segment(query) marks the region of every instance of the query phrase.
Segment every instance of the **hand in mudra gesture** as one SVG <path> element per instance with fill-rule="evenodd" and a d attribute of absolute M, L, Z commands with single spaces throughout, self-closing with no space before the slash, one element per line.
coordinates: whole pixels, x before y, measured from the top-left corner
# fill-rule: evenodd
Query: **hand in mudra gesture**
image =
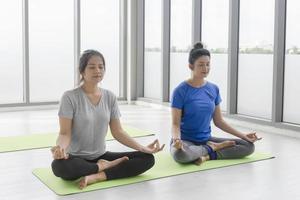
<path fill-rule="evenodd" d="M 68 159 L 69 155 L 65 152 L 65 150 L 58 145 L 53 147 L 52 146 L 51 150 L 53 158 L 54 159 L 56 160 L 61 159 Z"/>
<path fill-rule="evenodd" d="M 162 150 L 163 150 L 163 149 L 165 145 L 164 143 L 161 147 L 159 142 L 157 138 L 156 140 L 149 144 L 150 145 L 144 146 L 141 150 L 142 152 L 152 154 L 152 153 L 156 153 Z"/>

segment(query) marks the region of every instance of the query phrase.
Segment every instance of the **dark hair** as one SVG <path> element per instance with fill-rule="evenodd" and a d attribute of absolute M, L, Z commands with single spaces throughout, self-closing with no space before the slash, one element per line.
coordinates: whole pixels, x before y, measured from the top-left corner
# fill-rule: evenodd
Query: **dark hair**
<path fill-rule="evenodd" d="M 203 44 L 200 42 L 196 42 L 198 43 L 195 43 L 189 54 L 189 64 L 194 64 L 194 63 L 199 57 L 204 56 L 209 56 L 210 58 L 210 52 L 206 49 L 203 48 Z"/>
<path fill-rule="evenodd" d="M 104 68 L 105 70 L 105 61 L 104 57 L 101 53 L 97 51 L 92 49 L 87 49 L 89 50 L 85 50 L 81 55 L 79 62 L 79 73 L 82 74 L 85 70 L 87 66 L 89 59 L 93 56 L 98 56 L 103 60 Z M 80 82 L 83 81 L 83 78 L 81 78 Z"/>

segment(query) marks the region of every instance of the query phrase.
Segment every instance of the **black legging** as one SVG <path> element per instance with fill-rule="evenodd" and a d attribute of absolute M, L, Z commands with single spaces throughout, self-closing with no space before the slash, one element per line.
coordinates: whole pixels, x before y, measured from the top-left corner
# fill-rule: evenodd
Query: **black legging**
<path fill-rule="evenodd" d="M 66 180 L 75 180 L 81 177 L 93 174 L 98 173 L 98 169 L 97 160 L 102 159 L 110 161 L 126 156 L 130 159 L 122 162 L 116 166 L 110 168 L 105 170 L 104 171 L 108 180 L 121 178 L 135 176 L 141 174 L 149 169 L 155 164 L 154 155 L 136 151 L 133 152 L 107 152 L 98 158 L 92 160 L 88 160 L 70 155 L 68 159 L 53 160 L 52 165 L 52 169 L 54 174 L 58 177 L 60 177 Z"/>

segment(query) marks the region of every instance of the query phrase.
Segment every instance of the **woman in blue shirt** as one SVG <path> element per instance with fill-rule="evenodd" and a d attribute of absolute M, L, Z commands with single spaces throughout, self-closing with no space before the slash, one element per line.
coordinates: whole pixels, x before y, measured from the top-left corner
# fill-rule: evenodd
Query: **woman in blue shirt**
<path fill-rule="evenodd" d="M 258 138 L 255 132 L 245 134 L 238 131 L 225 122 L 222 116 L 220 105 L 221 99 L 218 86 L 205 80 L 209 73 L 210 69 L 210 52 L 206 49 L 204 49 L 202 43 L 196 43 L 190 52 L 189 57 L 189 67 L 192 72 L 192 77 L 178 85 L 173 92 L 171 104 L 172 108 L 172 129 L 171 154 L 176 161 L 182 163 L 188 163 L 192 162 L 199 164 L 207 160 L 241 158 L 251 154 L 254 152 L 254 145 L 253 143 L 262 138 Z M 218 128 L 237 137 L 237 139 L 229 139 L 212 137 L 210 124 L 212 119 Z"/>

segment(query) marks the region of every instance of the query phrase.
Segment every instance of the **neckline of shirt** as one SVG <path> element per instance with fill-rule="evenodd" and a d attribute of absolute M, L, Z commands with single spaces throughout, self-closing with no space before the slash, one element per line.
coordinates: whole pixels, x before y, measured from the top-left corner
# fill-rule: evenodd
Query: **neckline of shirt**
<path fill-rule="evenodd" d="M 186 81 L 188 80 L 184 81 L 185 84 L 190 87 L 194 89 L 200 89 L 204 87 L 208 84 L 208 81 L 205 81 L 204 84 L 200 85 L 202 86 L 196 87 L 195 87 L 191 85 Z"/>
<path fill-rule="evenodd" d="M 104 90 L 102 88 L 98 87 L 99 90 L 101 94 L 101 98 L 100 99 L 96 105 L 93 104 L 85 92 L 82 87 L 79 87 L 79 88 L 82 93 L 84 97 L 93 108 L 97 108 L 103 100 L 103 96 L 104 92 L 103 92 Z"/>

